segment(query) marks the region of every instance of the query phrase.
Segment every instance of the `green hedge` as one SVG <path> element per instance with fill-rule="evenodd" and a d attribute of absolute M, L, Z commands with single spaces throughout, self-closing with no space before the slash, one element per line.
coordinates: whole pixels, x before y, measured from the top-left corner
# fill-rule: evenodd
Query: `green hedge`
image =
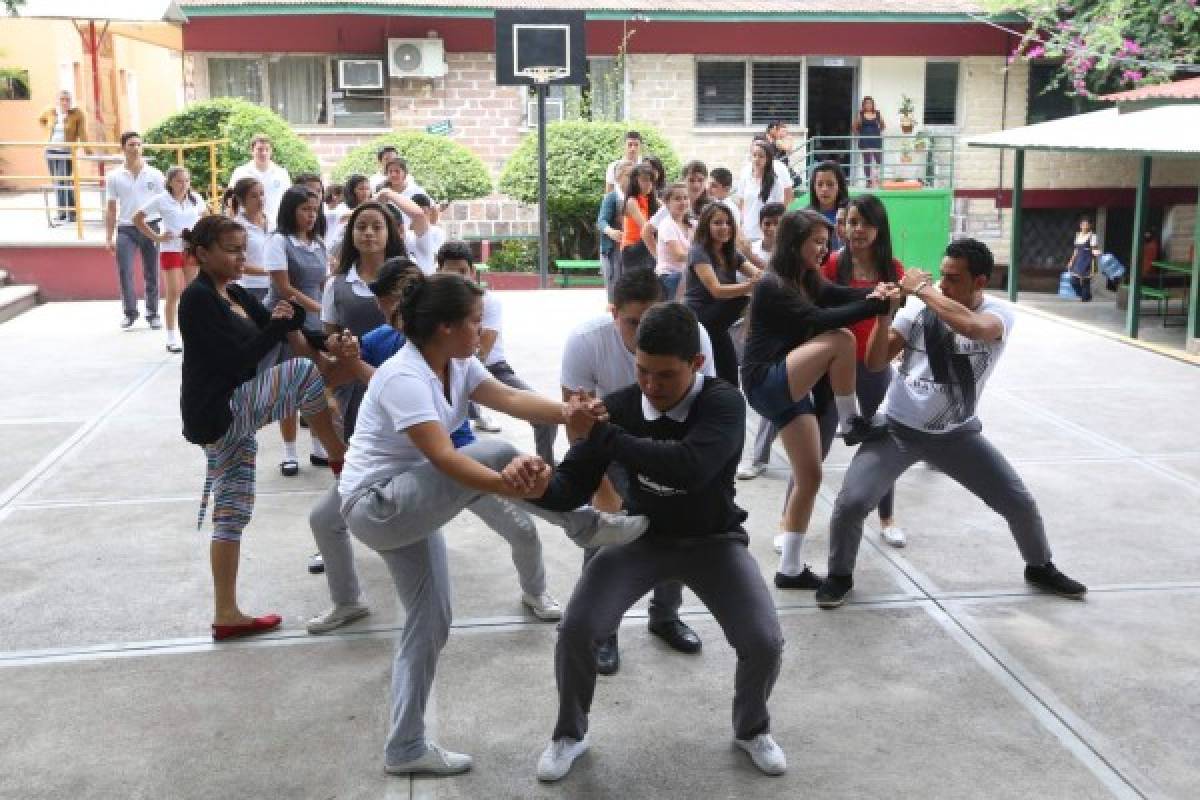
<path fill-rule="evenodd" d="M 513 239 L 502 241 L 492 247 L 489 254 L 487 262 L 490 271 L 497 272 L 537 272 L 539 268 L 538 257 L 538 243 L 534 241 Z"/>
<path fill-rule="evenodd" d="M 332 172 L 332 179 L 341 183 L 352 174 L 372 175 L 378 171 L 377 150 L 385 145 L 392 145 L 407 162 L 410 174 L 437 201 L 467 200 L 488 196 L 492 191 L 492 181 L 484 162 L 470 150 L 448 137 L 413 131 L 389 133 L 351 150 Z"/>
<path fill-rule="evenodd" d="M 579 258 L 590 258 L 596 254 L 597 242 L 594 224 L 604 192 L 604 178 L 608 164 L 623 154 L 624 135 L 629 129 L 638 130 L 643 136 L 643 155 L 655 155 L 662 160 L 669 182 L 677 178 L 682 163 L 670 144 L 656 129 L 644 124 L 629 122 L 563 121 L 548 124 L 546 132 L 548 213 L 552 254 L 564 254 Z M 537 133 L 526 135 L 503 169 L 499 182 L 500 191 L 528 204 L 537 204 Z"/>
<path fill-rule="evenodd" d="M 293 176 L 303 172 L 320 172 L 319 162 L 308 144 L 292 131 L 288 122 L 270 110 L 240 99 L 220 98 L 192 104 L 182 111 L 168 117 L 143 134 L 145 143 L 173 143 L 228 139 L 228 143 L 217 149 L 218 187 L 225 187 L 234 168 L 251 159 L 250 141 L 256 134 L 264 133 L 271 137 L 273 145 L 273 161 L 282 166 Z M 195 188 L 207 195 L 210 182 L 210 166 L 207 148 L 186 151 L 185 158 Z M 164 171 L 176 162 L 175 151 L 149 151 L 149 161 Z"/>

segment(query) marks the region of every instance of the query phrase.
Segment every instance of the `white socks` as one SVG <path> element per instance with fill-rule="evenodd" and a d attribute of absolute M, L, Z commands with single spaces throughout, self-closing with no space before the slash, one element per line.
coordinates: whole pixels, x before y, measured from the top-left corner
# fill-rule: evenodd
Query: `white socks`
<path fill-rule="evenodd" d="M 845 431 L 848 427 L 848 421 L 853 417 L 861 415 L 858 399 L 855 394 L 841 396 L 835 396 L 835 402 L 838 413 L 839 421 L 839 431 Z"/>
<path fill-rule="evenodd" d="M 319 439 L 314 436 L 313 435 L 311 443 L 311 451 L 313 455 L 322 458 L 328 458 L 328 454 L 321 443 Z"/>
<path fill-rule="evenodd" d="M 782 537 L 782 552 L 779 569 L 780 573 L 790 576 L 799 575 L 803 570 L 804 564 L 800 557 L 801 551 L 806 532 L 783 532 Z"/>
<path fill-rule="evenodd" d="M 166 329 L 166 340 L 168 345 L 178 345 L 179 341 L 178 332 L 173 329 Z"/>
<path fill-rule="evenodd" d="M 284 447 L 284 461 L 298 461 L 296 442 L 285 442 L 283 443 Z"/>

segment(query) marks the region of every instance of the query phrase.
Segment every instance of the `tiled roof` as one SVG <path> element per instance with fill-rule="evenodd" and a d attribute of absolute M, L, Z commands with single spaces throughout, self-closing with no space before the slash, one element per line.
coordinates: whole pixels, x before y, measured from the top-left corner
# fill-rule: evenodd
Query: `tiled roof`
<path fill-rule="evenodd" d="M 1118 103 L 1160 99 L 1200 100 L 1200 77 L 1166 83 L 1105 95 L 1101 98 Z"/>
<path fill-rule="evenodd" d="M 982 3 L 969 0 L 554 0 L 552 6 L 557 9 L 597 12 L 626 12 L 630 14 L 747 15 L 757 16 L 770 14 L 847 16 L 900 15 L 911 17 L 980 14 L 986 13 Z M 207 16 L 224 9 L 246 13 L 258 8 L 299 13 L 321 13 L 323 7 L 343 9 L 350 5 L 366 10 L 378 7 L 381 12 L 397 8 L 418 9 L 422 8 L 485 11 L 499 9 L 530 9 L 529 0 L 296 0 L 185 0 L 181 4 L 186 12 L 195 12 Z"/>

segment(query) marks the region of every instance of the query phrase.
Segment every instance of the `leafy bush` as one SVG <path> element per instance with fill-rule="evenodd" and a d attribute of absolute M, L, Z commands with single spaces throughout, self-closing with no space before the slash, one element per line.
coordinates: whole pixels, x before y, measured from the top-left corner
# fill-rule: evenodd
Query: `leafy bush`
<path fill-rule="evenodd" d="M 513 239 L 503 241 L 492 247 L 487 261 L 490 271 L 497 272 L 537 272 L 539 268 L 538 261 L 538 243 L 534 241 Z"/>
<path fill-rule="evenodd" d="M 465 200 L 488 196 L 492 191 L 492 182 L 486 166 L 480 158 L 467 148 L 448 137 L 413 131 L 389 133 L 350 151 L 332 172 L 332 179 L 341 182 L 354 173 L 369 175 L 378 172 L 377 150 L 385 145 L 395 146 L 408 165 L 409 173 L 438 201 Z"/>
<path fill-rule="evenodd" d="M 639 123 L 611 122 L 563 121 L 549 124 L 546 131 L 548 216 L 550 225 L 551 249 L 578 258 L 591 258 L 598 248 L 594 222 L 604 193 L 604 177 L 608 164 L 622 155 L 624 134 L 632 128 L 643 135 L 643 154 L 656 156 L 662 160 L 669 181 L 679 175 L 680 160 L 667 140 L 653 128 Z M 525 203 L 537 204 L 537 137 L 535 132 L 527 135 L 504 166 L 499 182 L 499 190 Z"/>
<path fill-rule="evenodd" d="M 273 142 L 273 161 L 282 166 L 293 176 L 303 172 L 320 172 L 319 162 L 308 144 L 293 132 L 286 120 L 268 109 L 240 99 L 220 98 L 192 104 L 182 111 L 168 117 L 143 134 L 145 143 L 177 143 L 229 139 L 228 143 L 217 148 L 217 187 L 226 186 L 233 169 L 251 158 L 250 140 L 257 134 L 266 133 Z M 185 164 L 191 173 L 192 183 L 197 190 L 207 194 L 211 176 L 208 148 L 185 151 Z M 174 150 L 148 150 L 149 161 L 163 171 L 177 162 Z"/>

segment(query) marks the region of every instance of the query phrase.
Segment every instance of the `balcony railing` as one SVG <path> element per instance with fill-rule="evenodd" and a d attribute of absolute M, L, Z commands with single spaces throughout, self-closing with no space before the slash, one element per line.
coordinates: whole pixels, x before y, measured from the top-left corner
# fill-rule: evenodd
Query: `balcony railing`
<path fill-rule="evenodd" d="M 953 188 L 956 137 L 948 134 L 917 133 L 912 135 L 886 135 L 877 138 L 883 149 L 876 149 L 862 146 L 873 142 L 869 137 L 847 136 L 824 136 L 807 138 L 803 146 L 804 173 L 800 180 L 806 183 L 813 167 L 822 161 L 833 160 L 842 165 L 851 186 L 863 188 L 886 188 L 887 184 L 917 188 Z M 796 154 L 790 159 L 795 170 L 799 160 Z"/>

